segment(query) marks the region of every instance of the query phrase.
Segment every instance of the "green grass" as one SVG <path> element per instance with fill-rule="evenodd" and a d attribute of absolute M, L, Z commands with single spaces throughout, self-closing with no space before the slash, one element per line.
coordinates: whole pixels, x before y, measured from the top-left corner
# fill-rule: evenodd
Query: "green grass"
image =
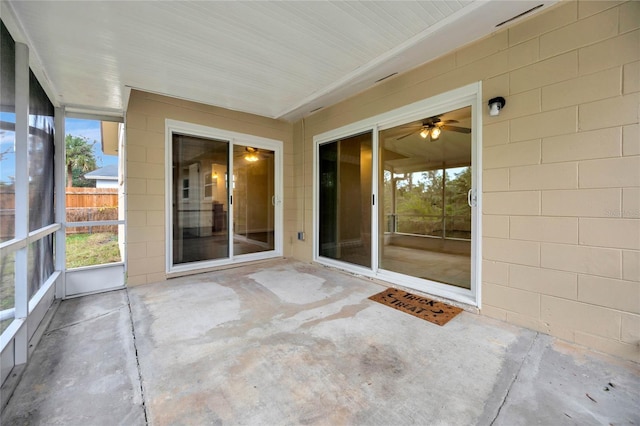
<path fill-rule="evenodd" d="M 0 260 L 0 310 L 2 310 L 14 308 L 15 304 L 14 294 L 15 278 L 14 270 L 15 260 L 15 256 L 13 253 Z M 0 333 L 2 333 L 11 323 L 14 319 L 7 319 L 0 322 Z"/>
<path fill-rule="evenodd" d="M 117 234 L 113 233 L 95 233 L 93 234 L 74 234 L 66 236 L 67 269 L 93 265 L 120 262 L 121 260 Z M 0 310 L 10 309 L 15 306 L 14 296 L 15 286 L 15 275 L 14 271 L 15 261 L 15 255 L 11 254 L 1 260 L 0 277 Z M 5 330 L 13 320 L 9 319 L 4 321 L 0 321 L 0 333 Z"/>
<path fill-rule="evenodd" d="M 96 233 L 92 234 L 77 234 L 67 235 L 66 242 L 66 269 L 117 262 L 121 262 L 121 257 L 118 242 L 117 234 L 109 233 Z"/>
<path fill-rule="evenodd" d="M 15 256 L 13 253 L 0 260 L 0 310 L 9 309 L 14 307 L 14 294 L 15 276 L 14 272 Z"/>
<path fill-rule="evenodd" d="M 66 239 L 67 261 L 67 269 L 116 262 L 121 262 L 120 250 L 118 245 L 117 234 L 111 233 L 96 233 L 92 234 L 76 234 L 68 235 Z M 14 297 L 15 275 L 14 271 L 15 259 L 15 255 L 11 254 L 0 260 L 0 310 L 9 309 L 14 307 Z"/>

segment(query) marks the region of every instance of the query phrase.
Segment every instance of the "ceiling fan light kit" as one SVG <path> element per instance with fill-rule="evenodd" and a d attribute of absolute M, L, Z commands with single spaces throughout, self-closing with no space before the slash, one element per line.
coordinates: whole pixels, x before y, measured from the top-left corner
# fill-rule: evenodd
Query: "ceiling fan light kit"
<path fill-rule="evenodd" d="M 247 152 L 244 157 L 245 160 L 249 162 L 255 162 L 259 160 L 258 154 L 258 149 L 256 148 L 250 147 L 246 147 L 245 150 Z"/>
<path fill-rule="evenodd" d="M 439 137 L 441 133 L 441 128 L 438 126 L 425 126 L 421 131 L 419 134 L 423 139 L 427 139 L 430 135 L 430 140 L 437 140 Z"/>
<path fill-rule="evenodd" d="M 494 98 L 493 98 L 488 101 L 489 111 L 489 115 L 492 116 L 498 116 L 500 112 L 500 110 L 504 107 L 506 103 L 505 98 L 501 97 L 496 97 Z"/>
<path fill-rule="evenodd" d="M 443 130 L 444 131 L 450 131 L 468 134 L 472 132 L 470 128 L 449 125 L 459 122 L 456 120 L 448 120 L 442 121 L 439 116 L 434 116 L 422 121 L 419 128 L 411 132 L 397 138 L 395 140 L 401 140 L 417 133 L 422 138 L 430 141 L 434 141 L 438 140 Z"/>

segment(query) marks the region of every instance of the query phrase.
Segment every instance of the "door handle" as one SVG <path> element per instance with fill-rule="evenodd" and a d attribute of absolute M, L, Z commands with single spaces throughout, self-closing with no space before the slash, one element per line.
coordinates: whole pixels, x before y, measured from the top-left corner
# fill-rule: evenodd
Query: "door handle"
<path fill-rule="evenodd" d="M 467 196 L 468 205 L 471 207 L 474 207 L 476 203 L 476 199 L 475 192 L 473 189 L 469 189 Z"/>

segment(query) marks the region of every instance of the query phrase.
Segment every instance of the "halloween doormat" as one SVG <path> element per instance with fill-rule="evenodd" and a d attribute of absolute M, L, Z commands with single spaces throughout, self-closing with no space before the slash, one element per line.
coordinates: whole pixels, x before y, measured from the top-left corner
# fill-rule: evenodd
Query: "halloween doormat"
<path fill-rule="evenodd" d="M 443 326 L 463 310 L 461 309 L 438 301 L 415 295 L 405 291 L 391 288 L 369 297 L 369 299 L 391 307 L 398 310 L 439 325 Z"/>

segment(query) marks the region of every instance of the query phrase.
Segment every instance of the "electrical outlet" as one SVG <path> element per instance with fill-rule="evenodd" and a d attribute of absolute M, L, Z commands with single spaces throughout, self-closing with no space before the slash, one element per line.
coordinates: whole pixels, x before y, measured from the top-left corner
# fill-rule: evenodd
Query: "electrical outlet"
<path fill-rule="evenodd" d="M 303 241 L 304 241 L 305 237 L 304 232 L 298 232 L 297 237 L 298 240 Z"/>

